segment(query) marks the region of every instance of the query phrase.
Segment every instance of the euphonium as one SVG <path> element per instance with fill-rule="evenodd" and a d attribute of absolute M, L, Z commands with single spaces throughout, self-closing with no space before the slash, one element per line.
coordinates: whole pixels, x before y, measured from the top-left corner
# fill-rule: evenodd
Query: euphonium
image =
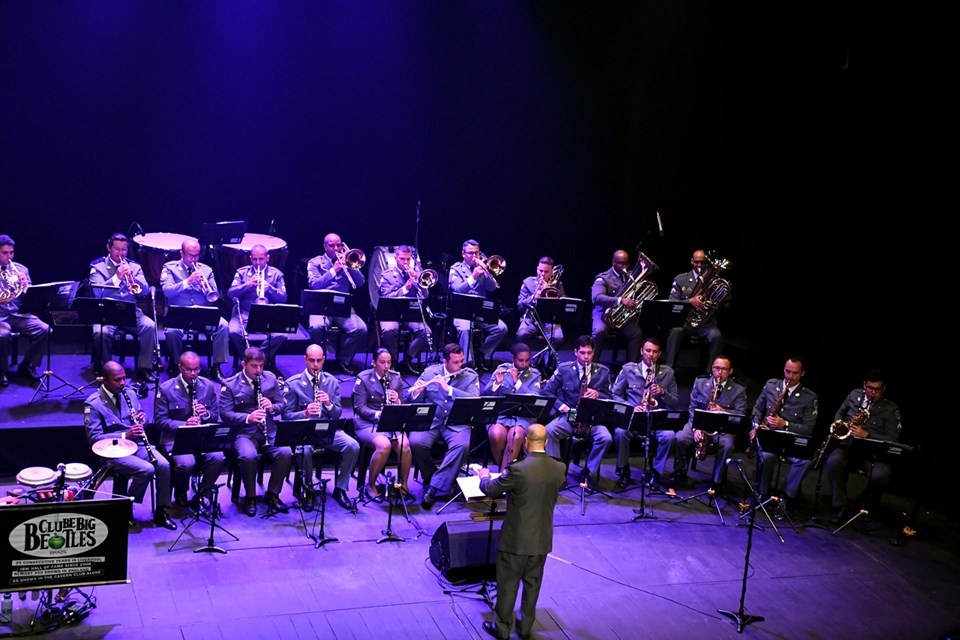
<path fill-rule="evenodd" d="M 764 429 L 768 428 L 765 424 L 767 418 L 774 417 L 778 415 L 781 410 L 789 392 L 789 384 L 784 379 L 782 391 L 769 408 L 764 418 L 756 425 L 756 429 Z M 756 433 L 751 439 L 746 452 L 747 457 L 751 458 L 756 456 L 758 452 L 758 446 L 756 441 L 757 436 Z"/>
<path fill-rule="evenodd" d="M 134 295 L 138 295 L 142 292 L 142 288 L 140 284 L 136 282 L 132 272 L 128 270 L 126 276 L 124 276 L 123 280 L 126 285 L 129 292 Z M 129 263 L 126 259 L 122 259 L 121 265 L 129 265 Z"/>
<path fill-rule="evenodd" d="M 702 305 L 700 309 L 695 308 L 690 311 L 686 320 L 692 327 L 697 327 L 711 318 L 725 300 L 729 297 L 731 290 L 731 284 L 725 279 L 718 277 L 719 272 L 731 268 L 731 260 L 707 255 L 707 266 L 699 277 L 692 296 L 701 295 Z"/>
<path fill-rule="evenodd" d="M 22 283 L 19 276 L 19 272 L 16 268 L 15 264 L 11 261 L 8 267 L 0 271 L 0 304 L 5 304 L 13 300 L 23 293 L 26 288 Z"/>
<path fill-rule="evenodd" d="M 825 461 L 828 448 L 832 441 L 837 440 L 837 441 L 846 439 L 850 437 L 854 426 L 861 427 L 869 420 L 872 403 L 865 395 L 860 406 L 849 420 L 837 419 L 830 426 L 828 436 L 818 450 L 815 456 L 814 470 L 819 470 L 822 465 Z"/>
<path fill-rule="evenodd" d="M 620 303 L 605 310 L 603 314 L 603 320 L 609 325 L 615 328 L 621 328 L 630 320 L 639 315 L 643 301 L 655 298 L 658 294 L 658 288 L 653 281 L 645 279 L 651 273 L 659 268 L 652 260 L 643 253 L 639 253 L 637 263 L 625 282 L 617 292 L 616 297 L 635 300 L 639 302 L 634 309 L 630 309 Z"/>
<path fill-rule="evenodd" d="M 717 435 L 717 432 L 706 432 L 698 429 L 703 436 L 695 444 L 695 455 L 697 459 L 701 461 L 706 459 L 711 438 Z M 714 378 L 714 386 L 710 401 L 708 402 L 707 407 L 717 404 L 721 385 L 718 378 Z"/>
<path fill-rule="evenodd" d="M 561 297 L 559 286 L 559 282 L 564 268 L 562 264 L 554 266 L 554 272 L 549 278 L 543 279 L 538 279 L 538 288 L 533 298 L 557 298 Z"/>

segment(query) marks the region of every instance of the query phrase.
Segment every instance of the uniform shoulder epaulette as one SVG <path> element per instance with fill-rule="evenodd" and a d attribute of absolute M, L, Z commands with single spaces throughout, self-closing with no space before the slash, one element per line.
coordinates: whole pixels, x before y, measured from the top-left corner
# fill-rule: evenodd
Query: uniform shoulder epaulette
<path fill-rule="evenodd" d="M 106 259 L 105 257 L 100 257 L 90 262 L 90 266 L 93 267 L 96 265 L 103 263 Z"/>

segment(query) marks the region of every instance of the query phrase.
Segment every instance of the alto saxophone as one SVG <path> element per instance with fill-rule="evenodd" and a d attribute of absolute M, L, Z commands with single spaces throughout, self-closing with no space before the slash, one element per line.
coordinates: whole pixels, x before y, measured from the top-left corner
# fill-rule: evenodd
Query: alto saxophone
<path fill-rule="evenodd" d="M 861 427 L 869 420 L 872 403 L 865 395 L 860 406 L 849 420 L 837 419 L 830 426 L 828 435 L 824 442 L 822 443 L 815 456 L 814 470 L 819 470 L 825 461 L 829 446 L 834 440 L 838 441 L 850 438 L 853 427 Z"/>
<path fill-rule="evenodd" d="M 785 379 L 783 382 L 783 388 L 781 392 L 769 409 L 764 418 L 756 425 L 756 429 L 764 429 L 769 428 L 765 425 L 767 417 L 768 418 L 777 416 L 781 410 L 789 392 L 789 387 Z M 747 458 L 752 458 L 756 456 L 758 452 L 757 438 L 756 433 L 751 439 L 746 452 Z"/>
<path fill-rule="evenodd" d="M 644 380 L 644 389 L 639 408 L 639 410 L 644 412 L 657 407 L 658 403 L 652 393 L 652 385 L 654 384 L 656 372 L 655 369 L 655 365 L 648 366 L 648 370 Z"/>
<path fill-rule="evenodd" d="M 705 432 L 701 430 L 696 430 L 701 432 L 701 438 L 695 444 L 695 455 L 697 459 L 701 461 L 705 460 L 707 456 L 710 439 L 718 434 L 715 432 Z M 714 378 L 714 386 L 711 398 L 707 405 L 708 409 L 712 405 L 716 405 L 719 395 L 721 386 L 718 378 Z"/>

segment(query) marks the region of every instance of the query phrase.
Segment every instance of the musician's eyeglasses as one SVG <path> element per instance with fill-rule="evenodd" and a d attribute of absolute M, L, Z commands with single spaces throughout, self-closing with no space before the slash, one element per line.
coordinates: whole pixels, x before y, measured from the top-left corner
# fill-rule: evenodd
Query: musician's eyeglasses
<path fill-rule="evenodd" d="M 480 252 L 478 251 L 470 251 L 468 250 L 463 252 L 465 256 L 466 255 L 479 255 Z"/>
<path fill-rule="evenodd" d="M 712 370 L 717 371 L 730 371 L 731 368 L 729 367 L 714 366 L 713 365 Z"/>
<path fill-rule="evenodd" d="M 201 371 L 201 367 L 185 367 L 181 365 L 180 368 L 183 372 L 199 372 Z"/>

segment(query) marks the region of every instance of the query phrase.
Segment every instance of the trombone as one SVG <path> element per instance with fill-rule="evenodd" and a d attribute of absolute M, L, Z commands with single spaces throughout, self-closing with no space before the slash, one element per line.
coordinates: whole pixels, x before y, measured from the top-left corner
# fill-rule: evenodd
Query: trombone
<path fill-rule="evenodd" d="M 362 250 L 354 249 L 350 249 L 345 243 L 340 242 L 340 250 L 336 252 L 337 261 L 343 268 L 343 272 L 346 276 L 351 287 L 355 289 L 356 284 L 350 273 L 350 270 L 359 270 L 364 266 L 366 258 Z"/>
<path fill-rule="evenodd" d="M 500 285 L 496 278 L 504 272 L 506 265 L 505 258 L 499 255 L 495 255 L 488 258 L 483 252 L 480 252 L 477 261 L 479 266 L 490 276 L 497 288 L 500 288 Z"/>

